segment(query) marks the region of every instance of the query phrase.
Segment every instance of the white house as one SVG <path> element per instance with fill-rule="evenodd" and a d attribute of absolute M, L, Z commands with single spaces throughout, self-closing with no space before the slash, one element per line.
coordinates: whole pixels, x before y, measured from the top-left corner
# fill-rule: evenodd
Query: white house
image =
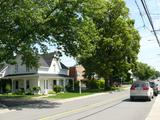
<path fill-rule="evenodd" d="M 1 80 L 5 80 L 10 79 L 11 81 L 12 88 L 12 92 L 16 92 L 18 90 L 22 88 L 26 91 L 33 88 L 34 87 L 39 87 L 41 88 L 40 93 L 45 94 L 49 93 L 47 92 L 53 90 L 53 86 L 56 85 L 60 85 L 64 87 L 64 91 L 65 90 L 65 86 L 68 84 L 68 80 L 71 79 L 68 74 L 68 68 L 62 63 L 53 57 L 55 55 L 52 53 L 48 53 L 50 54 L 46 54 L 40 55 L 39 63 L 40 65 L 38 69 L 31 69 L 27 67 L 23 64 L 22 66 L 21 62 L 22 63 L 21 57 L 19 55 L 16 59 L 17 64 L 13 65 L 7 65 L 3 67 L 4 68 L 0 70 L 0 78 Z"/>

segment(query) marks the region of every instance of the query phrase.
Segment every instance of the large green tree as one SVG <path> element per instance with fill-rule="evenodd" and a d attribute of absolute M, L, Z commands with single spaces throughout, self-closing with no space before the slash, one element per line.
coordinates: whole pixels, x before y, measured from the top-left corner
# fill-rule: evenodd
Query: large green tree
<path fill-rule="evenodd" d="M 139 62 L 137 62 L 136 65 L 135 69 L 133 69 L 133 75 L 137 78 L 141 80 L 155 79 L 155 78 L 159 77 L 159 72 L 157 71 L 153 68 L 152 68 L 147 64 Z"/>
<path fill-rule="evenodd" d="M 18 54 L 21 55 L 24 63 L 30 66 L 37 66 L 38 56 L 38 52 L 46 52 L 47 48 L 46 43 L 57 47 L 58 51 L 57 53 L 65 52 L 68 55 L 75 57 L 79 55 L 88 54 L 95 48 L 91 43 L 99 37 L 96 29 L 96 25 L 92 22 L 94 21 L 90 17 L 93 12 L 98 15 L 98 8 L 95 12 L 93 6 L 97 8 L 99 4 L 103 4 L 102 0 L 59 0 L 1 0 L 0 3 L 0 58 L 0 62 L 5 62 L 14 63 L 15 56 Z"/>
<path fill-rule="evenodd" d="M 124 0 L 6 0 L 0 0 L 0 62 L 7 62 L 11 63 L 14 62 L 14 59 L 17 54 L 21 55 L 24 63 L 30 66 L 37 66 L 38 56 L 39 51 L 46 52 L 47 48 L 46 43 L 56 46 L 59 51 L 56 53 L 65 52 L 65 54 L 75 57 L 82 63 L 88 72 L 88 73 L 95 72 L 101 77 L 104 77 L 106 81 L 107 86 L 107 80 L 111 82 L 114 76 L 124 76 L 132 66 L 136 60 L 139 49 L 139 40 L 140 38 L 138 32 L 134 28 L 134 21 L 129 18 L 128 13 L 128 8 L 126 8 Z"/>
<path fill-rule="evenodd" d="M 94 15 L 93 13 L 91 17 L 93 20 L 94 24 L 95 24 L 99 34 L 100 38 L 96 43 L 96 47 L 90 56 L 83 56 L 79 57 L 79 61 L 86 69 L 86 74 L 87 72 L 90 76 L 94 72 L 95 72 L 101 77 L 105 78 L 106 83 L 106 87 L 113 84 L 112 83 L 113 79 L 117 78 L 118 76 L 121 80 L 122 77 L 127 77 L 127 74 L 129 70 L 133 67 L 137 59 L 137 55 L 139 51 L 140 45 L 139 46 L 140 37 L 138 32 L 134 27 L 134 21 L 130 19 L 128 14 L 129 10 L 128 9 L 125 5 L 125 2 L 122 0 L 109 0 L 105 2 L 105 7 L 100 7 L 99 12 L 100 10 L 99 15 Z"/>

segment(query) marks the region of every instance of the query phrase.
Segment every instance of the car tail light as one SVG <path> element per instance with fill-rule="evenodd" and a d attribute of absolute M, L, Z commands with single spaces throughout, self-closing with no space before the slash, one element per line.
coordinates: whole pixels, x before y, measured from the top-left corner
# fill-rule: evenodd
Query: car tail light
<path fill-rule="evenodd" d="M 132 85 L 131 90 L 135 90 L 135 86 L 133 86 Z"/>
<path fill-rule="evenodd" d="M 143 90 L 149 90 L 149 87 L 145 86 L 144 85 Z"/>

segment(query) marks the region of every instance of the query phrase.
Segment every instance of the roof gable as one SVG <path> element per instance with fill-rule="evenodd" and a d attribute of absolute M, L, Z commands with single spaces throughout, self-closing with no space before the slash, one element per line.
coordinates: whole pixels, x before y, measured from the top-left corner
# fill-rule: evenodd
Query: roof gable
<path fill-rule="evenodd" d="M 44 59 L 48 66 L 50 66 L 52 62 L 54 55 L 53 51 L 52 53 L 44 54 L 43 54 L 40 56 Z"/>
<path fill-rule="evenodd" d="M 54 56 L 55 53 L 53 52 L 47 54 L 42 54 L 40 55 L 44 59 L 45 63 L 42 60 L 40 60 L 40 63 L 42 66 L 45 66 L 45 67 L 50 67 L 52 63 Z M 60 63 L 60 66 L 62 69 L 68 69 L 68 67 L 64 65 L 63 63 L 59 62 Z M 45 64 L 45 63 L 47 63 Z M 58 61 L 58 60 L 57 61 Z"/>

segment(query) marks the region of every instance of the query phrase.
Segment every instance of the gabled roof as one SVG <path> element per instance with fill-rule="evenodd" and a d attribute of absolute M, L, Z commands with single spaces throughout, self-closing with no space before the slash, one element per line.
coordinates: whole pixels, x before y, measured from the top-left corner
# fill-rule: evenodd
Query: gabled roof
<path fill-rule="evenodd" d="M 47 54 L 43 54 L 39 55 L 44 59 L 44 61 L 40 60 L 40 64 L 43 66 L 47 67 L 51 67 L 50 66 L 54 57 L 54 53 L 52 52 Z M 64 69 L 68 69 L 68 67 L 64 65 L 64 64 L 60 62 L 61 68 Z M 45 60 L 46 63 L 44 63 Z M 47 62 L 47 66 L 46 64 Z"/>
<path fill-rule="evenodd" d="M 41 57 L 44 59 L 48 66 L 50 66 L 53 58 L 54 57 L 54 53 L 52 51 L 51 53 L 45 54 L 41 54 Z M 40 62 L 41 62 L 41 61 L 40 60 Z"/>
<path fill-rule="evenodd" d="M 68 69 L 68 67 L 64 65 L 64 64 L 60 62 L 60 66 L 61 64 L 62 69 Z"/>
<path fill-rule="evenodd" d="M 7 65 L 2 63 L 0 65 L 0 73 L 6 66 L 7 68 Z"/>

